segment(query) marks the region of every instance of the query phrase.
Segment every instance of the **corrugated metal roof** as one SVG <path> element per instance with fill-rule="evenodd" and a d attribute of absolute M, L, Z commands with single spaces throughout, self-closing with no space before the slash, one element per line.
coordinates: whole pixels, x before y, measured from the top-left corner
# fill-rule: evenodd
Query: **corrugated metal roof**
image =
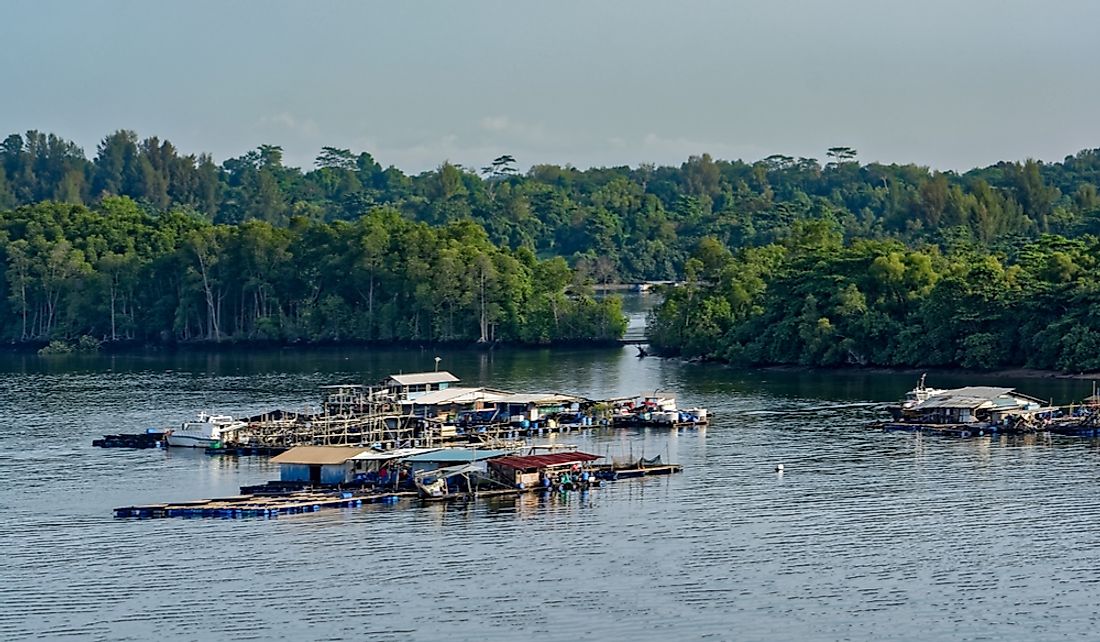
<path fill-rule="evenodd" d="M 482 470 L 479 465 L 470 463 L 447 467 L 422 471 L 416 474 L 418 478 L 422 480 L 427 477 L 441 477 L 446 478 L 455 475 L 473 472 L 481 472 Z"/>
<path fill-rule="evenodd" d="M 915 409 L 921 410 L 939 408 L 976 408 L 988 403 L 992 403 L 996 398 L 1013 393 L 1013 388 L 1003 388 L 979 386 L 971 386 L 962 388 L 947 390 L 932 396 L 916 405 Z"/>
<path fill-rule="evenodd" d="M 429 392 L 419 396 L 409 402 L 415 405 L 434 405 L 450 403 L 472 403 L 478 401 L 496 402 L 500 398 L 508 395 L 510 393 L 483 388 L 450 387 L 445 389 Z"/>
<path fill-rule="evenodd" d="M 489 459 L 508 455 L 512 451 L 500 450 L 481 450 L 453 448 L 455 449 L 445 449 L 413 456 L 406 458 L 407 462 L 453 463 L 464 463 Z"/>
<path fill-rule="evenodd" d="M 430 372 L 390 375 L 389 380 L 393 381 L 400 385 L 414 385 L 459 382 L 459 378 L 447 371 L 441 371 L 437 372 Z"/>
<path fill-rule="evenodd" d="M 272 463 L 285 464 L 326 465 L 341 464 L 364 452 L 369 452 L 369 449 L 361 447 L 331 446 L 297 446 L 272 458 Z"/>
<path fill-rule="evenodd" d="M 583 398 L 569 395 L 554 393 L 537 393 L 531 394 L 519 393 L 505 396 L 497 400 L 498 403 L 521 404 L 532 404 L 575 403 L 585 401 Z"/>
<path fill-rule="evenodd" d="M 494 466 L 520 469 L 541 468 L 551 466 L 566 465 L 597 460 L 603 457 L 578 451 L 571 452 L 553 453 L 542 455 L 516 456 L 502 457 L 489 463 Z"/>
<path fill-rule="evenodd" d="M 362 461 L 369 460 L 388 460 L 404 458 L 435 451 L 441 448 L 402 448 L 388 451 L 369 451 L 358 454 L 350 458 L 352 460 Z"/>

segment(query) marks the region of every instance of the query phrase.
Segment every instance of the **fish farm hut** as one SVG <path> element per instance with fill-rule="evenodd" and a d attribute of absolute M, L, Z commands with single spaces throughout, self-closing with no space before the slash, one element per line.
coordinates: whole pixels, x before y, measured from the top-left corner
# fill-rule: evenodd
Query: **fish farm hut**
<path fill-rule="evenodd" d="M 488 460 L 488 467 L 491 477 L 508 485 L 519 488 L 529 488 L 537 486 L 545 475 L 561 470 L 579 466 L 602 458 L 601 456 L 577 451 L 521 456 L 507 456 Z"/>
<path fill-rule="evenodd" d="M 506 397 L 511 393 L 487 388 L 450 387 L 426 393 L 405 401 L 401 404 L 408 414 L 423 418 L 455 417 L 462 412 L 479 411 L 492 408 L 498 400 Z"/>
<path fill-rule="evenodd" d="M 413 473 L 441 468 L 481 462 L 495 458 L 510 455 L 512 451 L 502 450 L 488 450 L 452 448 L 433 451 L 404 458 Z"/>
<path fill-rule="evenodd" d="M 495 403 L 496 407 L 507 420 L 512 423 L 520 423 L 524 421 L 535 422 L 546 416 L 553 416 L 565 412 L 578 413 L 583 405 L 591 402 L 581 397 L 554 393 L 544 394 L 510 394 L 497 399 Z"/>
<path fill-rule="evenodd" d="M 354 455 L 349 460 L 353 474 L 375 472 L 396 462 L 402 461 L 410 457 L 439 451 L 443 448 L 400 448 L 392 450 L 380 451 L 371 450 Z"/>
<path fill-rule="evenodd" d="M 435 391 L 447 389 L 452 383 L 456 383 L 461 380 L 451 373 L 446 371 L 390 375 L 383 383 L 399 401 L 413 400 L 425 394 Z"/>
<path fill-rule="evenodd" d="M 1000 423 L 1012 416 L 1022 416 L 1051 410 L 1044 407 L 1044 401 L 1016 392 L 1011 388 L 1003 388 L 979 386 L 971 386 L 962 388 L 947 390 L 931 396 L 906 411 L 908 418 L 912 421 L 928 423 L 962 424 L 984 422 Z"/>
<path fill-rule="evenodd" d="M 370 449 L 358 447 L 330 446 L 297 446 L 271 459 L 273 463 L 280 464 L 280 482 L 303 482 L 318 485 L 335 485 L 351 482 L 355 473 L 353 461 L 356 456 L 372 452 Z"/>

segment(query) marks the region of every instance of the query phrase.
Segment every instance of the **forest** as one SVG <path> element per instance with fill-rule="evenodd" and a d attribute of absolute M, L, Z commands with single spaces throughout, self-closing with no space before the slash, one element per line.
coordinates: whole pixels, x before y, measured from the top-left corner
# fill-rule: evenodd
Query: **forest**
<path fill-rule="evenodd" d="M 7 295 L 0 304 L 4 338 L 15 343 L 84 340 L 162 344 L 229 341 L 295 343 L 356 342 L 460 342 L 533 344 L 603 342 L 620 338 L 626 325 L 619 298 L 595 299 L 560 257 L 540 261 L 527 247 L 513 250 L 492 245 L 482 227 L 466 219 L 435 227 L 408 220 L 391 208 L 375 207 L 354 221 L 325 222 L 294 216 L 285 227 L 254 219 L 235 225 L 216 225 L 182 210 L 152 216 L 127 197 L 104 197 L 95 207 L 50 201 L 19 207 L 0 216 L 0 251 L 4 260 Z"/>
<path fill-rule="evenodd" d="M 242 340 L 315 341 L 365 340 L 550 342 L 615 338 L 623 330 L 616 300 L 591 297 L 590 284 L 650 280 L 686 280 L 649 319 L 650 338 L 661 353 L 749 364 L 1026 366 L 1067 369 L 1096 369 L 1099 322 L 1093 285 L 1100 221 L 1100 149 L 1084 150 L 1059 162 L 1007 161 L 961 173 L 908 164 L 861 163 L 851 147 L 824 149 L 825 160 L 775 155 L 753 162 L 717 160 L 704 153 L 675 166 L 586 168 L 536 164 L 524 173 L 509 154 L 472 169 L 443 160 L 435 170 L 410 175 L 363 152 L 325 146 L 310 168 L 287 167 L 280 146 L 264 145 L 218 164 L 207 154 L 184 154 L 167 141 L 122 129 L 103 137 L 91 159 L 73 142 L 37 131 L 9 135 L 0 146 L 0 252 L 7 295 L 0 303 L 3 338 L 15 343 L 82 336 L 152 342 Z"/>
<path fill-rule="evenodd" d="M 790 236 L 777 243 L 731 252 L 713 238 L 702 241 L 687 266 L 688 283 L 666 290 L 666 298 L 649 319 L 649 338 L 663 354 L 719 360 L 744 365 L 794 364 L 818 366 L 961 367 L 979 369 L 1014 367 L 1076 371 L 1100 369 L 1100 242 L 1094 235 L 1073 239 L 1048 234 L 1035 239 L 1008 239 L 991 247 L 969 242 L 950 244 L 946 250 L 936 245 L 909 247 L 898 241 L 858 240 L 845 243 L 832 221 L 797 224 Z"/>

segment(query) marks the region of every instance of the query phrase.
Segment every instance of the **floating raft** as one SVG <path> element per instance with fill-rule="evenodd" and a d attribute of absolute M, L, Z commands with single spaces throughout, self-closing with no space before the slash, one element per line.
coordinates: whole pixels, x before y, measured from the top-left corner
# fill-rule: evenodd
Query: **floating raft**
<path fill-rule="evenodd" d="M 669 475 L 683 472 L 683 466 L 676 464 L 626 468 L 596 468 L 596 476 L 603 479 L 613 480 L 633 478 L 646 476 Z"/>
<path fill-rule="evenodd" d="M 1023 427 L 1011 427 L 983 424 L 939 424 L 892 422 L 877 422 L 867 425 L 872 429 L 879 429 L 889 432 L 917 432 L 936 435 L 959 437 L 972 437 L 994 435 L 1004 435 L 1015 436 L 1042 433 L 1047 433 L 1068 436 L 1100 436 L 1100 426 L 1082 422 L 1065 422 L 1034 426 L 1030 425 Z"/>
<path fill-rule="evenodd" d="M 150 431 L 143 433 L 107 435 L 100 439 L 96 439 L 92 441 L 92 447 L 113 448 L 130 448 L 141 449 L 162 447 L 164 445 L 165 437 L 164 433 L 159 431 Z"/>
<path fill-rule="evenodd" d="M 207 447 L 204 451 L 207 455 L 246 456 L 276 456 L 290 449 L 284 446 L 250 446 L 244 445 L 238 446 L 233 445 L 229 446 Z"/>
<path fill-rule="evenodd" d="M 1100 436 L 1100 427 L 1094 423 L 1071 423 L 1067 424 L 1055 424 L 1047 427 L 1046 430 L 1053 434 L 1067 436 L 1090 437 Z"/>
<path fill-rule="evenodd" d="M 287 495 L 266 497 L 249 495 L 169 503 L 128 506 L 114 509 L 115 516 L 119 518 L 138 518 L 142 519 L 182 517 L 223 518 L 248 518 L 252 517 L 269 518 L 281 515 L 307 513 L 326 509 L 356 507 L 366 503 L 393 502 L 405 497 L 416 497 L 415 492 L 395 492 L 368 494 L 357 494 L 349 492 L 331 493 L 301 492 Z"/>
<path fill-rule="evenodd" d="M 983 424 L 943 424 L 891 422 L 871 424 L 871 428 L 880 428 L 885 431 L 904 432 L 917 432 L 947 436 L 963 437 L 982 436 L 999 432 L 991 426 Z M 1002 433 L 1008 433 L 1002 429 Z"/>

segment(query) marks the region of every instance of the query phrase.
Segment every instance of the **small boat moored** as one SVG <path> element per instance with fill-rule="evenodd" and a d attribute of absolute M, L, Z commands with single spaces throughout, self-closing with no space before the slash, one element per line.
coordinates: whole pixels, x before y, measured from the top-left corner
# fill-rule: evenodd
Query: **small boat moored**
<path fill-rule="evenodd" d="M 654 391 L 636 397 L 613 400 L 613 413 L 611 417 L 612 426 L 648 426 L 685 427 L 702 426 L 708 424 L 708 411 L 704 408 L 678 409 L 675 395 L 658 391 Z"/>
<path fill-rule="evenodd" d="M 182 423 L 180 428 L 166 431 L 165 438 L 168 446 L 177 447 L 208 448 L 220 444 L 224 433 L 233 430 L 247 426 L 244 422 L 237 420 L 228 415 L 212 415 L 205 413 L 200 413 L 197 421 L 190 421 Z"/>

